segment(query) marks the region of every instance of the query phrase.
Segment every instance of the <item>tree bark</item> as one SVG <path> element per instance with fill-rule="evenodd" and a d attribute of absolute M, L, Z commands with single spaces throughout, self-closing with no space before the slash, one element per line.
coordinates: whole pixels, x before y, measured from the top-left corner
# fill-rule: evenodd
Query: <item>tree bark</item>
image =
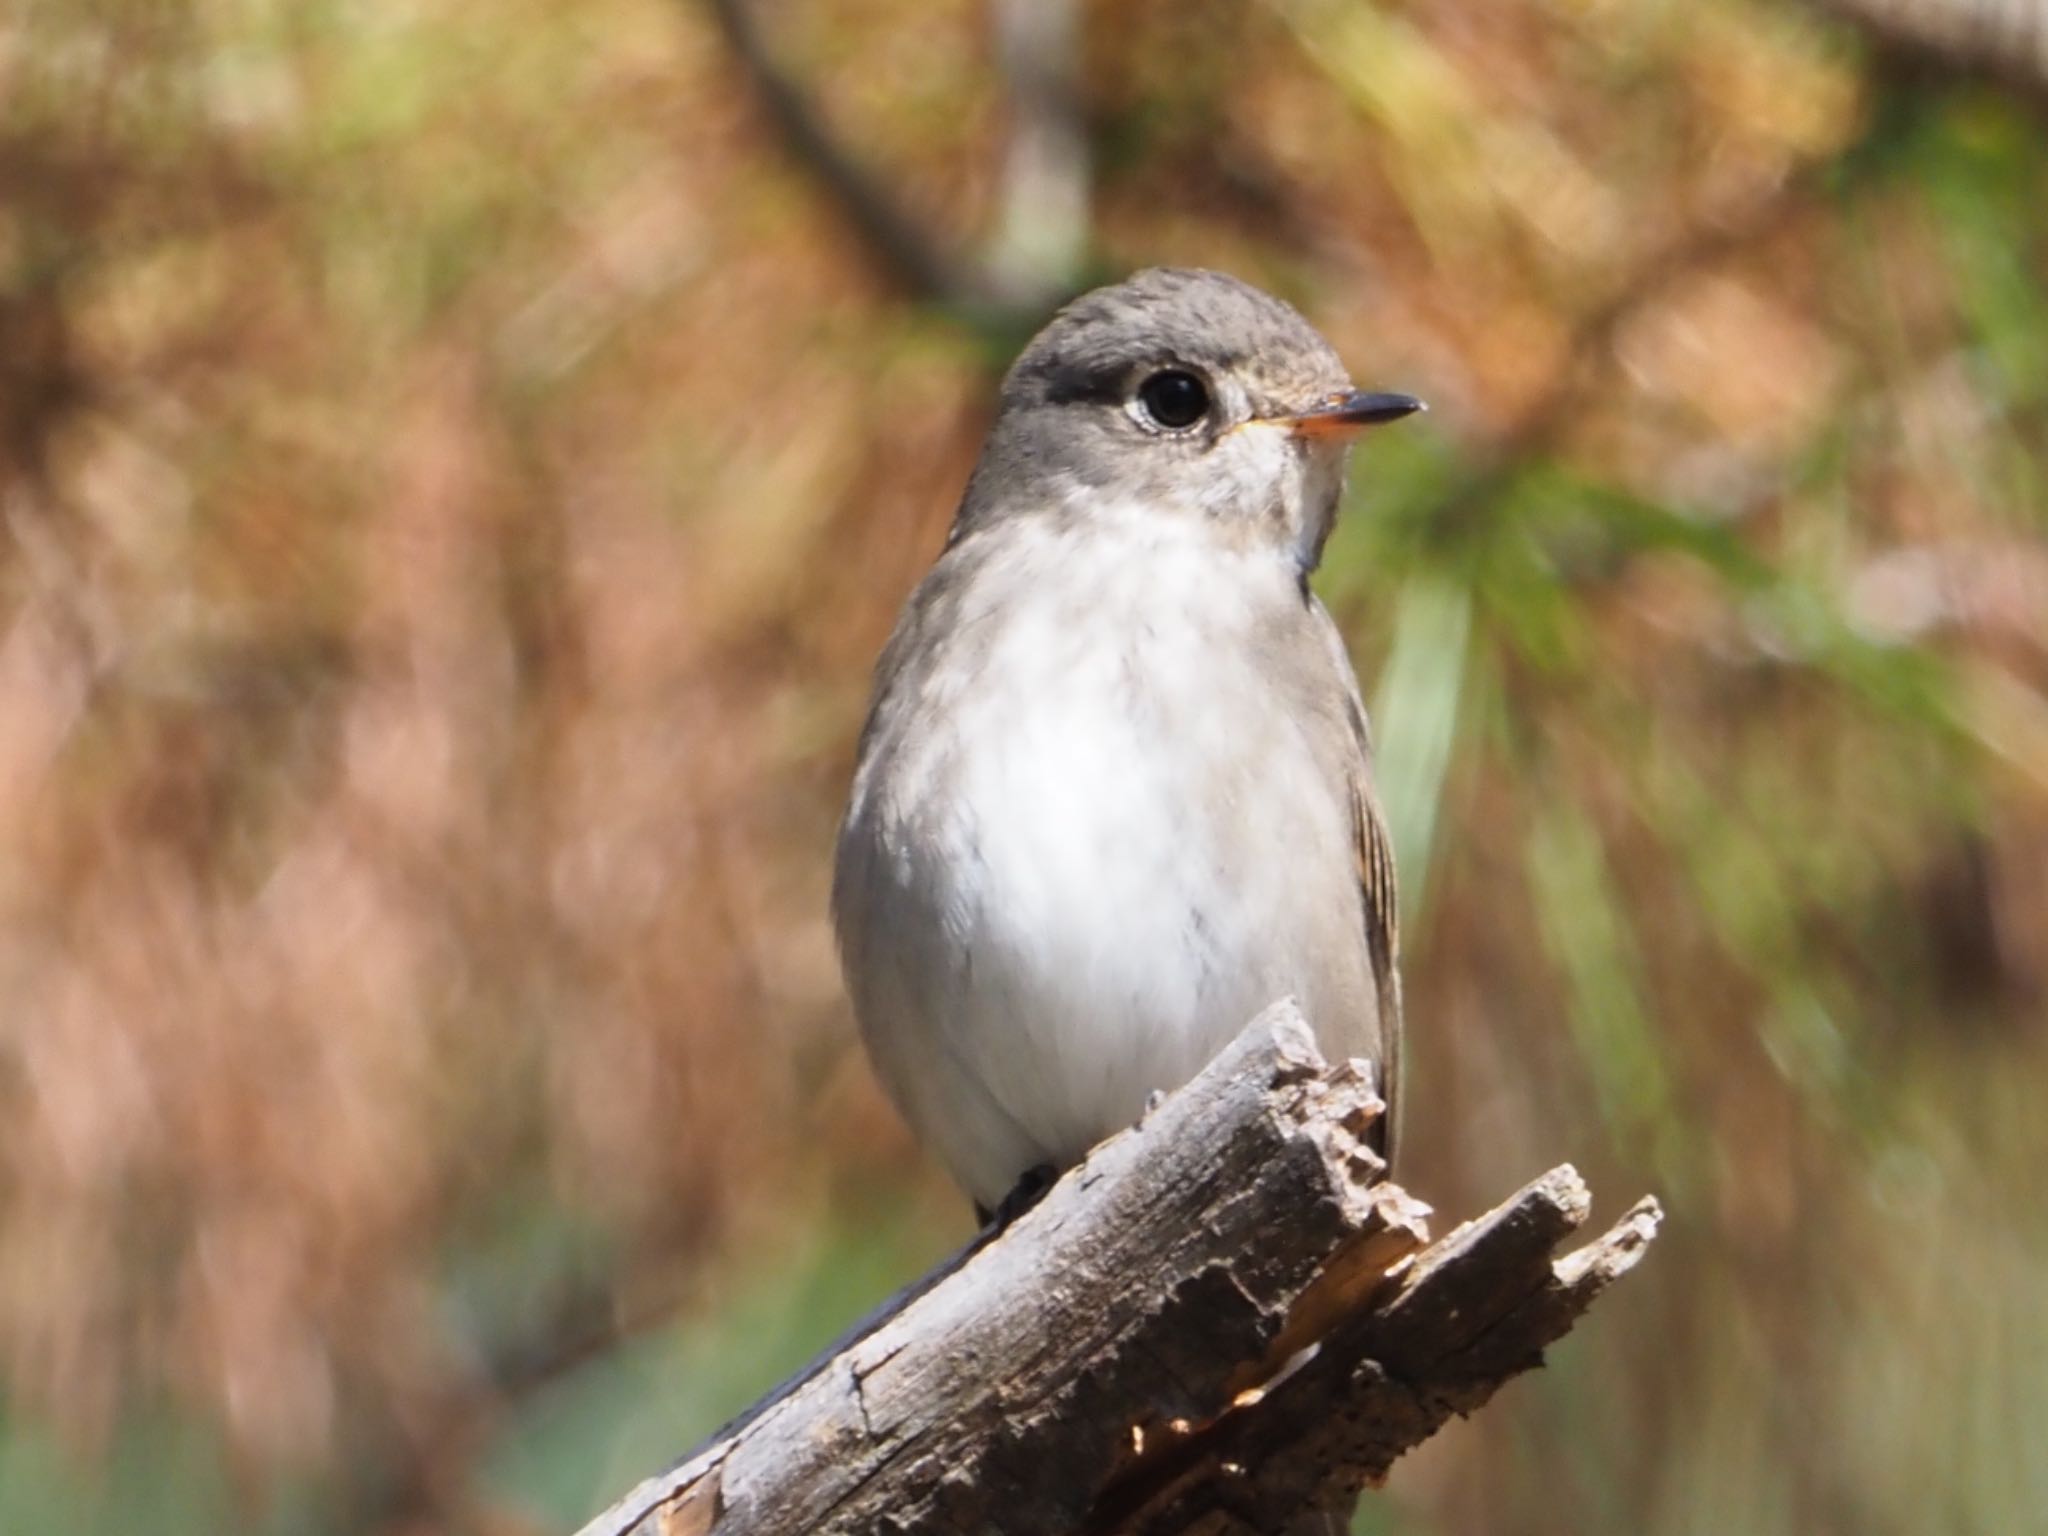
<path fill-rule="evenodd" d="M 1859 25 L 1890 50 L 1921 57 L 1949 70 L 1990 75 L 2039 100 L 2048 99 L 2048 7 L 2039 0 L 1817 0 L 1822 8 Z"/>
<path fill-rule="evenodd" d="M 1586 1219 L 1590 1197 L 1569 1166 L 1548 1172 L 1492 1211 L 1430 1245 L 1421 1203 L 1387 1181 L 1365 1135 L 1383 1109 L 1362 1063 L 1326 1064 L 1293 1003 L 1263 1013 L 1205 1072 L 1099 1148 L 1001 1233 L 986 1234 L 677 1466 L 648 1480 L 584 1529 L 583 1536 L 701 1536 L 705 1533 L 1001 1532 L 1160 1536 L 1327 1529 L 1400 1455 L 1540 1359 L 1609 1282 L 1633 1266 L 1656 1231 L 1658 1207 L 1645 1198 L 1600 1239 L 1558 1259 L 1555 1250 Z"/>

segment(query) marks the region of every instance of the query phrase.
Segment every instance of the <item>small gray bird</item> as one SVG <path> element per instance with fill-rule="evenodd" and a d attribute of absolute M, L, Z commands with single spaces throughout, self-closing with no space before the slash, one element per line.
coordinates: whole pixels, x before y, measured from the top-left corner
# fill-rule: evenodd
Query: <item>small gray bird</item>
<path fill-rule="evenodd" d="M 988 1215 L 1026 1178 L 1066 1168 L 1204 1066 L 1258 1011 L 1282 996 L 1297 996 L 1328 1053 L 1370 1059 L 1392 1106 L 1401 1029 L 1393 859 L 1372 783 L 1368 722 L 1340 636 L 1309 584 L 1337 513 L 1348 446 L 1361 429 L 1423 408 L 1415 398 L 1354 390 L 1335 352 L 1292 307 L 1225 274 L 1157 268 L 1078 298 L 1038 333 L 1004 379 L 997 416 L 940 559 L 910 599 L 880 660 L 838 853 L 832 905 L 852 1002 L 882 1080 L 916 1132 Z"/>

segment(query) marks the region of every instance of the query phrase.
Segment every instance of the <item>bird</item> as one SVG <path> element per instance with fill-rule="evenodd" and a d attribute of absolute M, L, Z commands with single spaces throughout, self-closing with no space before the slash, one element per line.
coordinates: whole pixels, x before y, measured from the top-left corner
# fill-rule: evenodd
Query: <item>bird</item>
<path fill-rule="evenodd" d="M 1356 389 L 1337 353 L 1293 306 L 1216 270 L 1157 267 L 1077 297 L 1042 327 L 1003 377 L 994 417 L 941 553 L 905 605 L 879 660 L 836 851 L 831 904 L 843 971 L 861 1035 L 882 1083 L 918 1138 L 963 1186 L 985 1221 L 1032 1193 L 1199 1071 L 1267 1004 L 1296 998 L 1326 1054 L 1369 1061 L 1386 1104 L 1377 1149 L 1391 1163 L 1402 1045 L 1395 868 L 1387 825 L 1374 789 L 1369 721 L 1341 635 L 1310 585 L 1340 507 L 1349 448 L 1364 429 L 1426 408 L 1410 395 Z"/>

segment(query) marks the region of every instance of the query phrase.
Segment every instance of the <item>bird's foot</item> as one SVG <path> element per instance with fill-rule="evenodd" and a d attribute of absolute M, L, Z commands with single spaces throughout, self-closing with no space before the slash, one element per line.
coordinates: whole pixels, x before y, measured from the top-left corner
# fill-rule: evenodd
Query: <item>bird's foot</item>
<path fill-rule="evenodd" d="M 993 1211 L 976 1203 L 977 1216 L 984 1227 L 998 1233 L 1037 1203 L 1056 1181 L 1057 1172 L 1051 1164 L 1039 1164 L 1026 1171 Z"/>

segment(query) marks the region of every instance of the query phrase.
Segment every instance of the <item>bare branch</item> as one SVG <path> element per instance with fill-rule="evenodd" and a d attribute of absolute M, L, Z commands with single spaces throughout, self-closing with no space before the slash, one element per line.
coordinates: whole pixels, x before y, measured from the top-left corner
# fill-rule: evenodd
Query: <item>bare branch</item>
<path fill-rule="evenodd" d="M 988 301 L 977 277 L 921 227 L 865 165 L 841 144 L 807 96 L 772 58 L 748 0 L 709 0 L 709 9 L 770 118 L 795 155 L 825 184 L 896 281 L 915 294 L 968 308 Z"/>
<path fill-rule="evenodd" d="M 1005 157 L 1000 224 L 987 258 L 992 282 L 1015 303 L 1046 304 L 1073 287 L 1080 276 L 1089 236 L 1090 153 L 1078 92 L 1079 24 L 1074 0 L 991 0 L 997 40 L 997 56 L 1010 100 L 1011 123 Z"/>
<path fill-rule="evenodd" d="M 1644 1250 L 1659 1218 L 1647 1200 L 1596 1243 L 1558 1260 L 1555 1250 L 1586 1218 L 1590 1197 L 1572 1169 L 1559 1168 L 1431 1247 L 1421 1204 L 1388 1182 L 1365 1137 L 1383 1110 L 1363 1063 L 1326 1064 L 1291 1002 L 1262 1014 L 1210 1068 L 1128 1131 L 1105 1143 L 1000 1235 L 982 1241 L 675 1469 L 644 1482 L 582 1536 L 891 1531 L 1087 1532 L 1107 1536 L 1279 1531 L 1345 1512 L 1400 1454 L 1528 1368 Z"/>
<path fill-rule="evenodd" d="M 1819 0 L 1821 7 L 1864 28 L 1890 49 L 1931 59 L 1947 68 L 1985 74 L 2008 82 L 2038 98 L 2048 91 L 2048 8 L 2039 0 Z"/>
<path fill-rule="evenodd" d="M 965 257 L 914 216 L 878 175 L 835 133 L 817 105 L 772 56 L 750 0 L 709 0 L 709 11 L 776 130 L 796 158 L 819 180 L 897 285 L 912 295 L 999 327 L 1034 322 L 1071 291 L 1087 239 L 1089 160 L 1075 83 L 1078 25 L 1069 0 L 997 0 L 998 53 L 1012 93 L 1013 126 L 1004 175 L 1003 223 L 985 266 Z"/>

